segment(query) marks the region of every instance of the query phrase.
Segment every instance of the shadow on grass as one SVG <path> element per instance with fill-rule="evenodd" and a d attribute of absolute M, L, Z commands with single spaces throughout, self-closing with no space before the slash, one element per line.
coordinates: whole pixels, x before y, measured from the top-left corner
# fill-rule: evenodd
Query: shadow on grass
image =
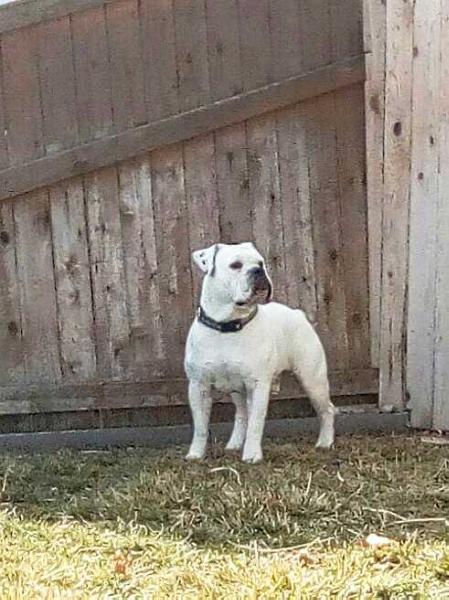
<path fill-rule="evenodd" d="M 210 547 L 228 545 L 250 545 L 256 540 L 262 546 L 274 548 L 310 543 L 316 540 L 351 541 L 374 531 L 381 531 L 400 538 L 413 530 L 428 538 L 449 539 L 445 516 L 449 514 L 449 448 L 423 446 L 416 437 L 340 438 L 333 453 L 316 452 L 310 439 L 301 440 L 298 444 L 265 444 L 265 463 L 254 466 L 243 465 L 236 456 L 225 456 L 221 447 L 211 449 L 215 455 L 200 464 L 186 463 L 183 459 L 184 449 L 177 448 L 161 451 L 142 449 L 113 450 L 105 452 L 64 451 L 38 454 L 0 454 L 0 476 L 3 480 L 2 506 L 26 518 L 52 522 L 67 518 L 115 527 L 132 522 L 176 539 L 187 538 L 193 543 Z"/>

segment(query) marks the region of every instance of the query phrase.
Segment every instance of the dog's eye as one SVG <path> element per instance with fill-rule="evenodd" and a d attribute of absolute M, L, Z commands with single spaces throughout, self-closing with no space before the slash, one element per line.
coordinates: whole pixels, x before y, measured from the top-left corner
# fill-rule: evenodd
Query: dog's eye
<path fill-rule="evenodd" d="M 240 261 L 236 261 L 230 264 L 230 268 L 236 270 L 241 269 L 243 265 L 242 264 Z"/>
<path fill-rule="evenodd" d="M 258 264 L 258 266 L 262 268 L 263 266 L 263 261 L 259 261 Z"/>

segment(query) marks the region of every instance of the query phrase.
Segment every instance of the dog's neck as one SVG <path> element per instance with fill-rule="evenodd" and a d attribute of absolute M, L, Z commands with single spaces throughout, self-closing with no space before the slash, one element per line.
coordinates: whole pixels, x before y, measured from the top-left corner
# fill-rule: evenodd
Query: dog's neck
<path fill-rule="evenodd" d="M 208 317 L 217 322 L 226 322 L 238 319 L 246 319 L 254 310 L 252 305 L 246 305 L 241 307 L 236 305 L 230 296 L 228 291 L 218 285 L 216 281 L 211 281 L 211 277 L 206 276 L 202 288 L 200 302 L 201 307 Z"/>

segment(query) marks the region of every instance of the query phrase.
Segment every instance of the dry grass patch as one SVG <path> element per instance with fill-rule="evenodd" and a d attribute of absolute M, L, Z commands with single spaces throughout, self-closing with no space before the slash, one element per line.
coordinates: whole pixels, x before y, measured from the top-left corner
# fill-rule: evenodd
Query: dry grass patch
<path fill-rule="evenodd" d="M 182 461 L 183 449 L 157 451 L 138 449 L 97 453 L 63 452 L 29 455 L 9 454 L 0 456 L 0 471 L 3 483 L 0 523 L 0 598 L 276 598 L 449 598 L 449 447 L 421 443 L 417 437 L 340 438 L 335 453 L 315 452 L 309 439 L 297 444 L 267 444 L 265 464 L 250 467 L 216 449 L 214 457 L 199 465 Z M 374 533 L 388 539 L 381 541 L 366 536 Z"/>

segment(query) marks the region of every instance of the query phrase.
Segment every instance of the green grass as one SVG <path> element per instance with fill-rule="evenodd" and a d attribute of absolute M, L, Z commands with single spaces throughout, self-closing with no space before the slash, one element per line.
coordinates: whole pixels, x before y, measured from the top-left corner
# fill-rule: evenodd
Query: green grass
<path fill-rule="evenodd" d="M 183 462 L 183 448 L 164 451 L 126 450 L 97 453 L 68 452 L 0 455 L 0 600 L 30 598 L 183 598 L 322 598 L 449 598 L 449 510 L 449 447 L 424 444 L 416 437 L 340 438 L 333 454 L 314 451 L 310 438 L 294 444 L 265 444 L 265 463 L 249 467 L 215 447 L 213 456 L 201 465 Z M 383 534 L 394 541 L 378 548 L 363 543 L 369 533 Z"/>

